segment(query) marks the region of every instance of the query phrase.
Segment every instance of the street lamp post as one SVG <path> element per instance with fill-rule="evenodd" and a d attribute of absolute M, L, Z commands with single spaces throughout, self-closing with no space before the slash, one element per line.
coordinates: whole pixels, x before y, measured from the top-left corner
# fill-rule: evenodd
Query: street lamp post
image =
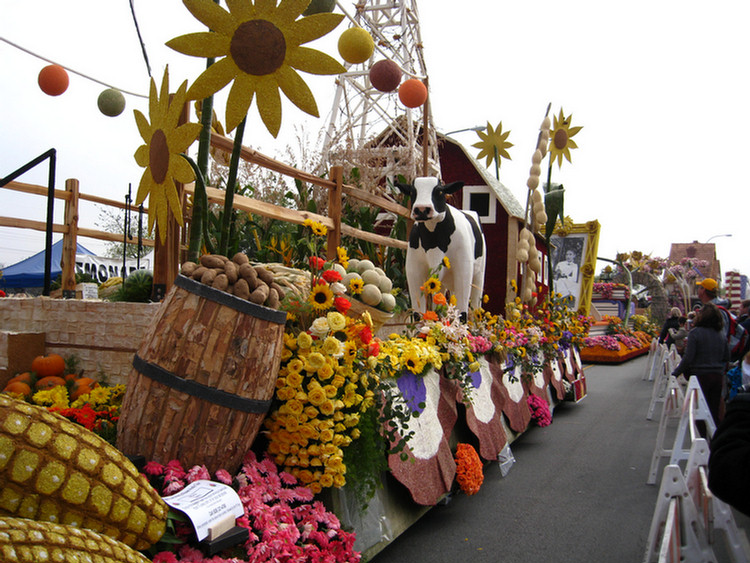
<path fill-rule="evenodd" d="M 446 136 L 457 133 L 471 131 L 482 131 L 486 129 L 486 126 L 473 126 L 475 127 L 471 127 L 452 131 L 443 134 Z"/>
<path fill-rule="evenodd" d="M 715 238 L 726 237 L 732 237 L 732 234 L 720 234 L 718 235 L 714 235 L 710 237 L 706 240 L 704 244 L 706 244 L 710 241 Z"/>

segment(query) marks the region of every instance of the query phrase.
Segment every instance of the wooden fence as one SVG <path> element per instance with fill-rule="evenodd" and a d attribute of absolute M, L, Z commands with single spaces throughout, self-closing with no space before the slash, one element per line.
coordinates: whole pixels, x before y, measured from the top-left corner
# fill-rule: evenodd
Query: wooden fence
<path fill-rule="evenodd" d="M 233 208 L 237 210 L 287 222 L 301 224 L 307 219 L 317 221 L 328 228 L 328 259 L 333 258 L 343 235 L 384 246 L 406 249 L 407 242 L 355 228 L 342 222 L 343 196 L 355 199 L 408 219 L 409 210 L 392 200 L 343 183 L 343 167 L 332 166 L 328 179 L 300 170 L 262 154 L 248 147 L 242 147 L 240 156 L 245 161 L 290 178 L 328 189 L 328 216 L 281 207 L 259 200 L 234 194 Z M 120 209 L 129 209 L 127 204 L 106 198 L 80 193 L 78 179 L 67 179 L 64 190 L 54 190 L 53 197 L 65 202 L 64 224 L 51 223 L 52 232 L 63 234 L 62 273 L 62 291 L 67 297 L 75 292 L 75 256 L 78 236 L 122 243 L 124 235 L 79 227 L 79 202 L 82 200 Z M 143 240 L 143 244 L 155 247 L 154 264 L 154 285 L 160 289 L 156 294 L 161 297 L 168 291 L 179 270 L 190 221 L 182 229 L 172 218 L 173 224 L 168 226 L 167 243 L 161 244 L 158 237 Z M 46 231 L 48 226 L 45 222 L 0 216 L 0 226 Z M 13 181 L 1 187 L 15 191 L 49 197 L 51 192 L 46 187 Z M 211 145 L 218 149 L 231 152 L 233 148 L 233 139 L 212 134 Z M 225 191 L 207 186 L 207 197 L 210 203 L 223 203 Z M 187 195 L 193 193 L 194 186 L 179 186 L 184 209 Z M 138 211 L 131 204 L 130 210 Z"/>

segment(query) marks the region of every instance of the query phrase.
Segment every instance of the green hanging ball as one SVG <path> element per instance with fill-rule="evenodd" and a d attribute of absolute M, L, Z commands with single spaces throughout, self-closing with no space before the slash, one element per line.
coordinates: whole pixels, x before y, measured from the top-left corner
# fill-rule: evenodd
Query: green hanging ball
<path fill-rule="evenodd" d="M 118 90 L 110 88 L 102 91 L 98 98 L 97 103 L 99 109 L 105 116 L 114 117 L 119 115 L 125 110 L 125 99 L 122 93 Z"/>
<path fill-rule="evenodd" d="M 311 1 L 307 8 L 303 11 L 302 16 L 308 16 L 313 14 L 322 13 L 327 13 L 332 12 L 335 7 L 335 0 L 311 0 Z"/>

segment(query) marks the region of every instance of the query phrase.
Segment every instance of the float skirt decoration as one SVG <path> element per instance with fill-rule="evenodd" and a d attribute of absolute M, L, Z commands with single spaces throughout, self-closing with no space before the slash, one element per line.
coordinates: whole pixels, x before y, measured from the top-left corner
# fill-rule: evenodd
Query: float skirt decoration
<path fill-rule="evenodd" d="M 211 473 L 223 468 L 232 471 L 238 468 L 254 440 L 271 402 L 279 369 L 286 317 L 284 312 L 263 307 L 199 283 L 180 275 L 157 312 L 134 359 L 118 425 L 117 447 L 128 455 L 143 455 L 146 459 L 164 464 L 176 458 L 185 466 L 205 465 Z"/>
<path fill-rule="evenodd" d="M 615 364 L 624 362 L 649 352 L 649 346 L 644 346 L 637 348 L 630 348 L 619 341 L 617 351 L 600 345 L 583 347 L 580 351 L 580 356 L 583 361 L 590 363 Z"/>

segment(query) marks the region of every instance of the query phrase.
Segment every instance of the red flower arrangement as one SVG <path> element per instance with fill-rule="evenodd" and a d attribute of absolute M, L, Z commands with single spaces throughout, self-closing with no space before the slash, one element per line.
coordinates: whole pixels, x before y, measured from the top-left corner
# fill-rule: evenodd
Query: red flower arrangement
<path fill-rule="evenodd" d="M 545 400 L 533 394 L 529 394 L 527 401 L 531 414 L 532 419 L 538 426 L 543 427 L 550 425 L 552 421 L 552 417 L 550 411 L 549 406 Z"/>
<path fill-rule="evenodd" d="M 483 482 L 483 468 L 481 460 L 473 446 L 469 444 L 459 443 L 456 450 L 455 459 L 457 466 L 456 475 L 456 479 L 462 491 L 468 495 L 473 495 L 478 492 Z"/>

